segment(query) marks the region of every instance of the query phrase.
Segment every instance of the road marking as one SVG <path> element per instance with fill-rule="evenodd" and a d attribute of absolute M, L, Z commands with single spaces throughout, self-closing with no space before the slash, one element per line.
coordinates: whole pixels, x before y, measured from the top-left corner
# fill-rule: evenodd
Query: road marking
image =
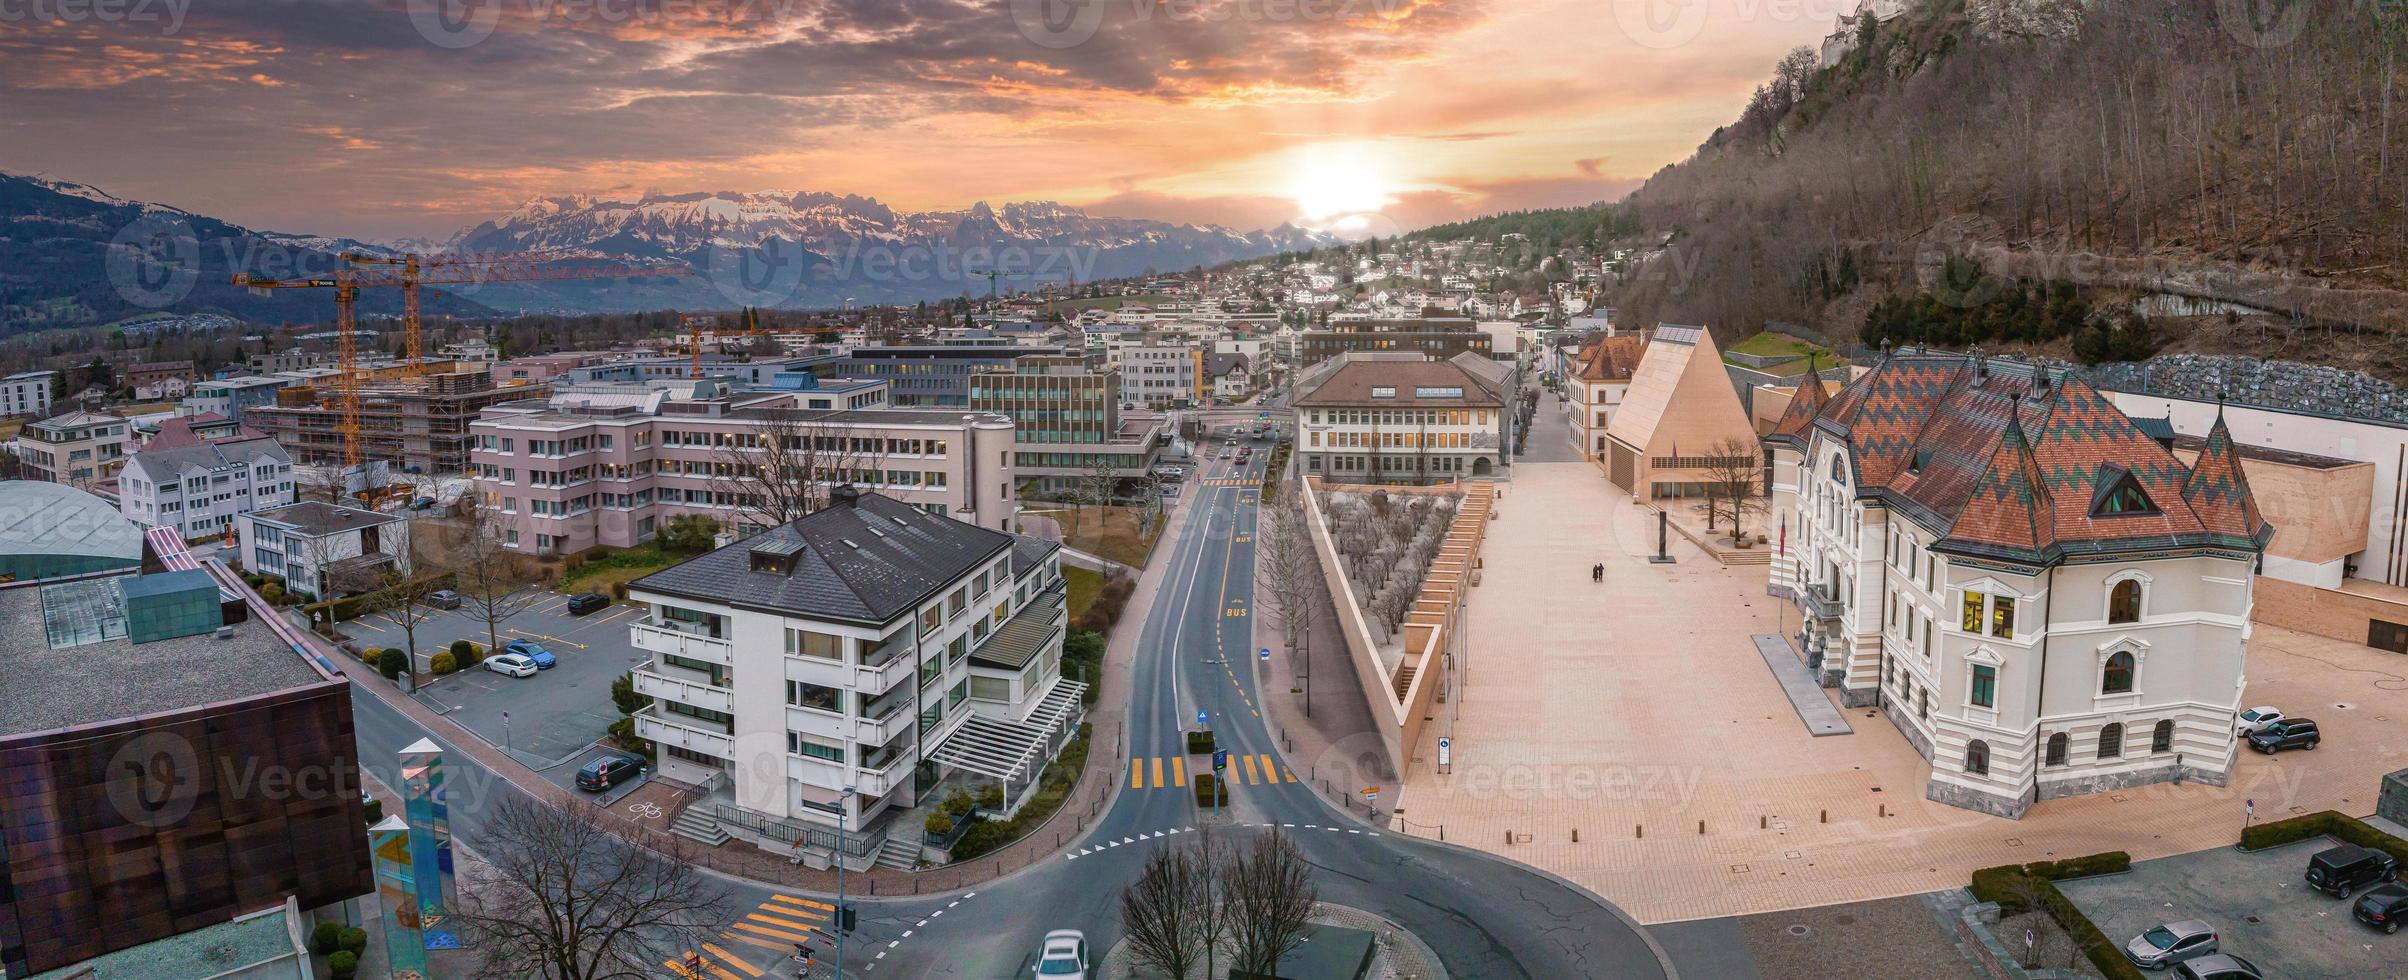
<path fill-rule="evenodd" d="M 1173 756 L 1172 761 L 1174 780 L 1174 785 L 1182 787 L 1189 785 L 1184 766 L 1184 756 Z"/>
<path fill-rule="evenodd" d="M 1268 754 L 1262 754 L 1260 758 L 1262 772 L 1266 783 L 1280 783 L 1280 780 L 1274 758 Z"/>
<path fill-rule="evenodd" d="M 809 908 L 825 911 L 835 911 L 835 906 L 827 903 L 781 894 L 772 894 L 771 900 L 785 903 L 805 906 Z"/>
<path fill-rule="evenodd" d="M 364 621 L 364 619 L 356 618 L 350 621 L 355 625 L 363 626 L 377 632 L 386 632 L 382 629 Z"/>
<path fill-rule="evenodd" d="M 781 943 L 774 943 L 751 936 L 731 932 L 722 932 L 719 937 L 729 941 L 742 943 L 783 953 L 789 949 L 791 944 Z"/>
<path fill-rule="evenodd" d="M 1156 788 L 1164 787 L 1164 772 L 1163 761 L 1161 757 L 1153 757 L 1151 766 L 1152 786 Z"/>
<path fill-rule="evenodd" d="M 620 610 L 602 618 L 592 622 L 594 623 L 605 623 L 634 611 L 636 607 L 632 606 L 626 606 Z"/>
<path fill-rule="evenodd" d="M 1251 783 L 1259 782 L 1259 778 L 1256 773 L 1254 755 L 1241 755 L 1246 776 L 1246 782 Z"/>
<path fill-rule="evenodd" d="M 775 927 L 780 927 L 809 931 L 814 928 L 811 923 L 780 918 L 776 916 L 756 913 L 746 915 L 749 920 L 768 924 Z"/>
<path fill-rule="evenodd" d="M 1143 788 L 1142 777 L 1142 759 L 1132 757 L 1131 761 L 1130 780 L 1130 789 Z"/>
<path fill-rule="evenodd" d="M 729 963 L 750 976 L 757 978 L 763 976 L 763 971 L 756 968 L 722 948 L 709 943 L 703 943 L 703 950 Z"/>

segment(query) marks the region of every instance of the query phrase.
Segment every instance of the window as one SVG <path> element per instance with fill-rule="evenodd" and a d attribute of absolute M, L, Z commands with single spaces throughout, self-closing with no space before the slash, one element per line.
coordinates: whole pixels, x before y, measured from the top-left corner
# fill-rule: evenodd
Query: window
<path fill-rule="evenodd" d="M 2015 599 L 2007 596 L 1997 596 L 1992 599 L 1991 604 L 1992 609 L 1990 635 L 2001 638 L 2013 639 Z"/>
<path fill-rule="evenodd" d="M 1975 665 L 1972 670 L 1970 700 L 1974 706 L 1988 708 L 1994 707 L 1997 668 L 1989 665 Z"/>
<path fill-rule="evenodd" d="M 1978 635 L 1982 630 L 1985 596 L 1981 593 L 1966 590 L 1963 594 L 1963 604 L 1961 622 L 1961 629 L 1966 632 Z"/>
<path fill-rule="evenodd" d="M 1968 774 L 1979 775 L 1987 775 L 1988 771 L 1990 751 L 1986 741 L 1974 740 L 1968 744 L 1965 759 L 1964 769 Z"/>
<path fill-rule="evenodd" d="M 2162 753 L 2171 751 L 2174 732 L 2174 723 L 2171 719 L 2158 721 L 2152 729 L 2151 753 Z"/>
<path fill-rule="evenodd" d="M 785 646 L 787 655 L 806 656 L 829 660 L 843 660 L 843 639 L 838 636 L 788 628 L 785 632 Z"/>
<path fill-rule="evenodd" d="M 836 688 L 789 680 L 786 685 L 789 705 L 823 711 L 842 713 L 842 692 Z"/>
<path fill-rule="evenodd" d="M 2046 743 L 2045 764 L 2051 766 L 2060 766 L 2066 763 L 2070 739 L 2067 733 L 2059 732 L 2051 735 Z"/>
<path fill-rule="evenodd" d="M 2135 623 L 2140 619 L 2142 599 L 2142 585 L 2136 578 L 2117 582 L 2111 590 L 2108 608 L 2108 622 L 2114 624 Z"/>
<path fill-rule="evenodd" d="M 2111 464 L 2101 469 L 2100 477 L 2105 487 L 2095 497 L 2091 512 L 2091 517 L 2102 517 L 2135 514 L 2157 514 L 2158 510 L 2130 472 Z"/>
<path fill-rule="evenodd" d="M 2098 759 L 2120 758 L 2123 727 L 2120 723 L 2110 723 L 2102 728 L 2099 738 Z"/>
<path fill-rule="evenodd" d="M 844 761 L 844 749 L 842 745 L 829 743 L 800 733 L 789 731 L 788 736 L 789 753 L 841 763 Z"/>
<path fill-rule="evenodd" d="M 2118 651 L 2110 656 L 2103 667 L 2100 691 L 2102 695 L 2124 694 L 2132 692 L 2134 688 L 2135 658 L 2130 651 Z"/>

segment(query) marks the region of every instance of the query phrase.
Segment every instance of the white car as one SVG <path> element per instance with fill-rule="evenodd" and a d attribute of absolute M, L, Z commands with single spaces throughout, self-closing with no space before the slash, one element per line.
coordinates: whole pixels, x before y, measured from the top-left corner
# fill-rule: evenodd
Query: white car
<path fill-rule="evenodd" d="M 1083 932 L 1076 930 L 1053 930 L 1046 935 L 1042 946 L 1039 960 L 1033 972 L 1040 977 L 1085 980 L 1089 975 L 1088 947 Z"/>
<path fill-rule="evenodd" d="M 2259 706 L 2242 711 L 2237 717 L 2235 725 L 2235 735 L 2244 736 L 2264 730 L 2277 722 L 2284 720 L 2286 716 L 2279 709 L 2268 706 Z"/>
<path fill-rule="evenodd" d="M 514 677 L 532 677 L 540 670 L 531 658 L 516 654 L 499 654 L 485 659 L 483 663 L 488 669 Z"/>

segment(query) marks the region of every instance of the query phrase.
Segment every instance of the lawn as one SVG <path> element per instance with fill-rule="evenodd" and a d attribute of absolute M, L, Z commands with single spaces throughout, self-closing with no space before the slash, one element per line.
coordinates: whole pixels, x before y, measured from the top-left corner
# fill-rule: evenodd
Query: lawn
<path fill-rule="evenodd" d="M 1074 513 L 1067 511 L 1054 516 L 1061 525 L 1067 546 L 1137 568 L 1144 567 L 1153 542 L 1160 536 L 1162 521 L 1158 519 L 1145 537 L 1140 538 L 1137 528 L 1141 508 L 1130 506 L 1095 507 L 1077 506 Z"/>
<path fill-rule="evenodd" d="M 1065 564 L 1061 567 L 1067 586 L 1067 603 L 1070 620 L 1077 622 L 1095 599 L 1105 580 L 1101 572 Z"/>
<path fill-rule="evenodd" d="M 1764 357 L 1785 357 L 1802 358 L 1811 353 L 1825 352 L 1823 348 L 1801 339 L 1784 334 L 1765 332 L 1756 335 L 1728 348 L 1727 352 Z"/>
<path fill-rule="evenodd" d="M 1137 304 L 1152 307 L 1177 299 L 1167 294 L 1136 294 L 1124 296 L 1113 296 L 1078 299 L 1058 299 L 1053 304 L 1056 310 L 1067 316 L 1088 308 L 1095 308 L 1110 312 L 1126 304 Z"/>
<path fill-rule="evenodd" d="M 652 547 L 639 547 L 582 562 L 562 580 L 561 592 L 591 591 L 614 596 L 613 586 L 639 578 L 693 557 L 698 553 L 664 550 Z"/>

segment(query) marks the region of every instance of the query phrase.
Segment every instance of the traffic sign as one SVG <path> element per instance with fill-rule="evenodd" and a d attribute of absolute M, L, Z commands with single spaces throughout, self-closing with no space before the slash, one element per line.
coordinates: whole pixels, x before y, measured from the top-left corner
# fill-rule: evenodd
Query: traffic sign
<path fill-rule="evenodd" d="M 1271 658 L 1271 654 L 1268 648 L 1261 648 L 1259 654 L 1260 660 L 1265 663 L 1269 662 Z"/>
<path fill-rule="evenodd" d="M 1197 726 L 1203 727 L 1208 725 L 1208 711 L 1205 709 L 1198 709 L 1197 714 Z"/>
<path fill-rule="evenodd" d="M 1437 740 L 1438 758 L 1438 765 L 1443 766 L 1449 765 L 1450 760 L 1451 738 L 1442 736 Z"/>
<path fill-rule="evenodd" d="M 1380 787 L 1376 786 L 1372 786 L 1361 789 L 1361 794 L 1367 801 L 1376 799 L 1380 792 Z"/>
<path fill-rule="evenodd" d="M 1228 752 L 1224 749 L 1216 749 L 1213 754 L 1212 767 L 1217 772 L 1226 770 L 1228 762 Z"/>

